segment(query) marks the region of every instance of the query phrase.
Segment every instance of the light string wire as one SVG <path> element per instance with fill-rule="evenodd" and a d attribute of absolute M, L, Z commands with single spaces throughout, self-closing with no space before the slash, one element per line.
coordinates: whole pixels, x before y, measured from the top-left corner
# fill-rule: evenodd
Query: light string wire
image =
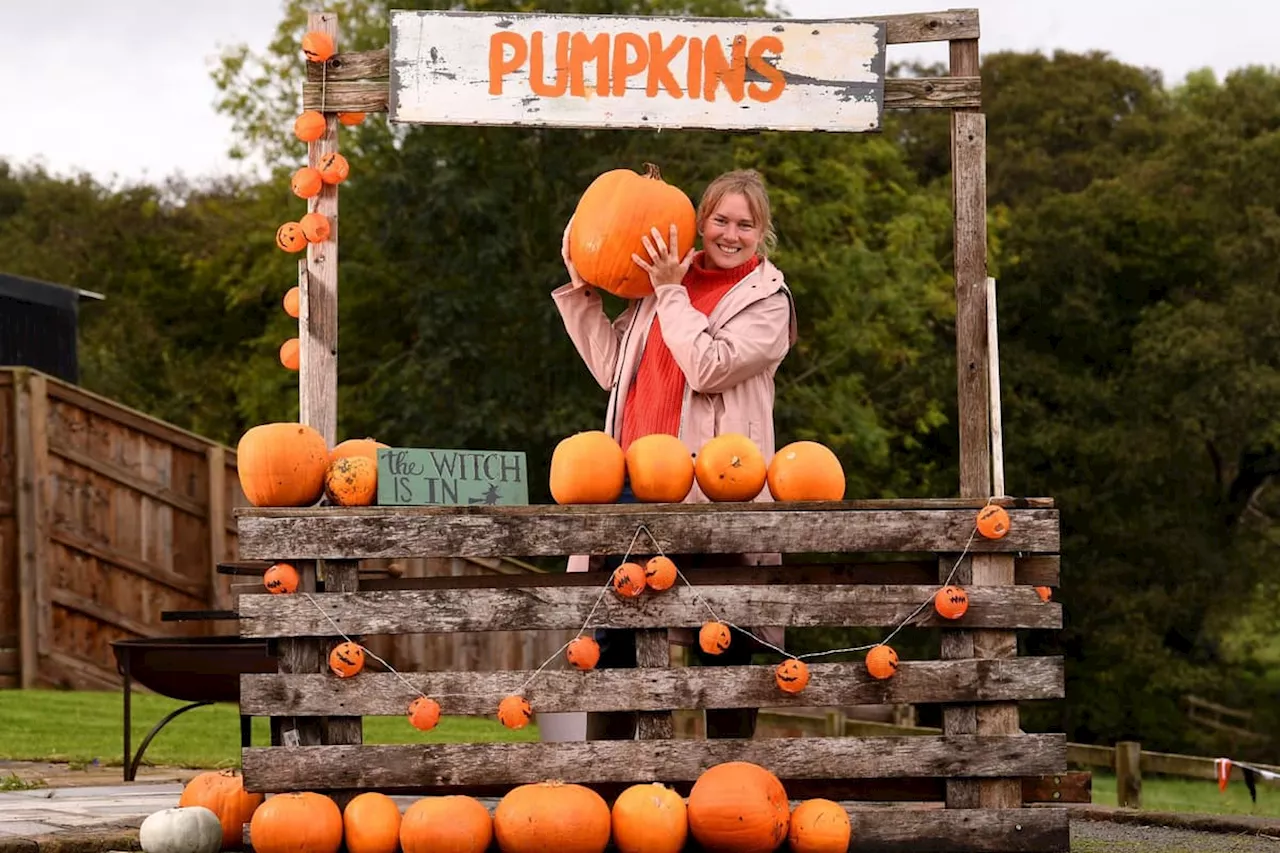
<path fill-rule="evenodd" d="M 851 647 L 812 652 L 796 655 L 766 641 L 750 631 L 720 617 L 716 610 L 684 573 L 677 566 L 677 575 L 692 591 L 693 597 L 706 608 L 714 620 L 733 628 L 764 646 L 786 657 L 799 660 L 837 654 L 861 652 L 886 644 L 904 628 L 908 626 L 933 600 L 932 596 L 924 601 L 904 619 L 880 642 Z M 521 695 L 536 678 L 591 626 L 591 621 L 612 585 L 612 572 L 601 586 L 599 594 L 575 636 L 564 643 L 533 671 L 513 694 Z M 304 591 L 301 596 L 311 603 L 343 640 L 359 646 L 365 655 L 377 661 L 419 697 L 431 699 L 383 658 L 346 634 L 332 617 L 310 593 Z M 645 524 L 640 522 L 622 558 L 623 563 L 628 562 L 642 532 L 647 535 L 658 556 L 666 557 L 657 539 Z M 940 589 L 950 585 L 969 551 L 979 531 L 975 523 L 960 554 L 955 560 L 947 577 L 938 587 Z M 434 695 L 440 698 L 473 698 L 474 694 L 447 693 Z"/>

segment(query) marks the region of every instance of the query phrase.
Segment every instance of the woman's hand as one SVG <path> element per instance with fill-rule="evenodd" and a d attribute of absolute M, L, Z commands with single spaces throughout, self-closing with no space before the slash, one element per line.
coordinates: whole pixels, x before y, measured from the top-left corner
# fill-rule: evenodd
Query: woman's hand
<path fill-rule="evenodd" d="M 656 227 L 651 228 L 652 243 L 647 235 L 642 238 L 642 242 L 651 259 L 651 263 L 642 259 L 636 254 L 632 254 L 633 261 L 648 272 L 652 285 L 656 288 L 664 285 L 681 284 L 691 264 L 696 250 L 692 246 L 681 260 L 679 253 L 677 226 L 673 223 L 670 228 L 669 244 L 663 241 L 660 233 Z"/>
<path fill-rule="evenodd" d="M 569 244 L 569 238 L 573 217 L 571 217 L 564 231 L 562 241 L 562 258 L 570 277 L 570 281 L 574 289 L 580 289 L 589 285 L 579 274 L 570 259 Z"/>

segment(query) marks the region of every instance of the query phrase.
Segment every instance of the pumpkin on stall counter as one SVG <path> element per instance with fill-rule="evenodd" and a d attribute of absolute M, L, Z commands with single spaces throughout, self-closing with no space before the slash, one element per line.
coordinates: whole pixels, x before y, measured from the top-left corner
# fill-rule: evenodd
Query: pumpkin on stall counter
<path fill-rule="evenodd" d="M 832 800 L 821 798 L 813 798 L 801 802 L 791 815 L 788 837 L 788 842 L 793 853 L 844 853 L 848 850 L 852 832 L 851 821 L 845 808 Z"/>
<path fill-rule="evenodd" d="M 763 455 L 758 446 L 747 436 L 737 433 L 724 433 L 708 440 L 699 451 L 695 464 L 695 476 L 701 490 L 710 500 L 720 502 L 740 502 L 751 501 L 759 495 L 766 482 L 767 470 Z"/>
<path fill-rule="evenodd" d="M 688 834 L 686 805 L 679 793 L 663 784 L 655 782 L 636 784 L 628 787 L 616 798 L 611 810 L 613 843 L 620 853 L 679 853 L 684 847 Z"/>
<path fill-rule="evenodd" d="M 696 219 L 694 207 L 688 196 L 677 187 L 664 181 L 657 165 L 647 163 L 644 175 L 625 168 L 607 171 L 593 180 L 578 202 L 569 226 L 569 258 L 581 277 L 590 284 L 627 299 L 637 299 L 653 292 L 649 274 L 634 261 L 632 253 L 648 261 L 649 257 L 642 241 L 656 227 L 663 240 L 668 241 L 671 224 L 677 225 L 680 254 L 693 247 L 696 236 Z"/>
<path fill-rule="evenodd" d="M 694 483 L 694 462 L 688 447 L 676 436 L 663 433 L 654 433 L 633 440 L 628 446 L 625 455 L 627 477 L 637 501 L 644 503 L 678 503 L 684 501 Z"/>
<path fill-rule="evenodd" d="M 485 853 L 490 847 L 493 837 L 493 820 L 486 807 L 473 797 L 464 795 L 426 796 L 411 804 L 406 810 L 400 824 L 400 843 L 403 853 Z"/>
<path fill-rule="evenodd" d="M 837 501 L 843 499 L 846 487 L 846 478 L 840 462 L 834 453 L 824 445 L 813 441 L 797 441 L 780 448 L 770 461 L 767 472 L 767 483 L 771 494 L 776 501 Z"/>
<path fill-rule="evenodd" d="M 783 786 L 775 775 L 759 765 L 742 761 L 732 761 L 711 766 L 697 778 L 689 794 L 687 806 L 690 833 L 707 853 L 772 853 L 787 837 L 790 819 L 789 799 Z"/>
<path fill-rule="evenodd" d="M 257 425 L 245 432 L 237 444 L 237 472 L 242 491 L 251 504 L 258 507 L 301 507 L 315 504 L 323 493 L 329 453 L 325 440 L 315 428 L 297 422 L 281 422 Z"/>
<path fill-rule="evenodd" d="M 250 837 L 254 853 L 337 853 L 343 841 L 344 829 L 343 816 L 335 802 L 327 796 L 313 792 L 289 792 L 272 795 L 256 810 L 250 823 Z"/>
<path fill-rule="evenodd" d="M 217 817 L 210 809 L 200 806 L 190 806 L 164 809 L 148 815 L 143 821 L 139 829 L 139 845 L 145 853 L 218 853 L 223 839 L 222 828 Z"/>
<path fill-rule="evenodd" d="M 554 449 L 550 466 L 549 483 L 551 495 L 558 504 L 596 504 L 615 503 L 621 495 L 625 476 L 625 456 L 616 439 L 602 430 L 590 430 L 577 433 L 561 440 Z"/>
<path fill-rule="evenodd" d="M 398 805 L 391 797 L 380 792 L 363 792 L 350 800 L 343 812 L 344 840 L 347 853 L 397 853 L 399 843 L 401 816 Z"/>
<path fill-rule="evenodd" d="M 493 816 L 495 835 L 502 853 L 602 853 L 609 843 L 611 832 L 611 816 L 609 807 L 599 794 L 585 786 L 554 781 L 520 785 L 509 792 L 498 803 Z"/>
<path fill-rule="evenodd" d="M 218 817 L 222 830 L 222 850 L 239 850 L 242 846 L 243 824 L 248 823 L 254 812 L 264 801 L 264 794 L 246 792 L 240 771 L 230 768 L 222 770 L 212 770 L 199 773 L 186 783 L 178 801 L 178 807 L 199 806 L 209 809 Z M 289 564 L 276 564 L 268 573 L 282 567 L 294 572 L 291 593 L 297 586 L 297 574 Z M 274 591 L 268 582 L 267 589 Z"/>
<path fill-rule="evenodd" d="M 334 446 L 330 453 L 330 461 L 336 461 L 337 459 L 357 456 L 367 458 L 376 465 L 378 448 L 390 450 L 389 446 L 370 437 L 346 439 Z"/>
<path fill-rule="evenodd" d="M 370 506 L 375 503 L 377 494 L 377 464 L 364 456 L 339 457 L 330 463 L 326 471 L 325 480 L 325 494 L 332 504 L 342 506 Z"/>

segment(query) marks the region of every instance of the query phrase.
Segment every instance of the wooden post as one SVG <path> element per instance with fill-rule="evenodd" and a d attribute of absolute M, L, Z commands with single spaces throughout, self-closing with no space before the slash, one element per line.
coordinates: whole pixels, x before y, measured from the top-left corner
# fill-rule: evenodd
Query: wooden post
<path fill-rule="evenodd" d="M 1141 764 L 1141 742 L 1121 741 L 1116 743 L 1115 754 L 1115 768 L 1118 806 L 1125 808 L 1140 808 L 1142 783 Z"/>
<path fill-rule="evenodd" d="M 668 632 L 665 628 L 636 631 L 636 646 L 637 668 L 670 667 L 670 658 Z M 640 740 L 656 740 L 674 738 L 674 722 L 671 710 L 654 712 L 638 712 L 637 735 Z"/>
<path fill-rule="evenodd" d="M 208 488 L 207 511 L 210 563 L 208 607 L 215 608 L 220 606 L 220 576 L 218 572 L 218 564 L 226 559 L 226 458 L 225 449 L 220 445 L 213 445 L 206 450 Z"/>
<path fill-rule="evenodd" d="M 1005 496 L 1005 482 L 999 358 L 997 313 L 996 306 L 996 280 L 989 276 L 986 281 L 986 300 L 989 359 L 988 372 L 992 482 L 992 495 L 997 496 Z"/>
<path fill-rule="evenodd" d="M 299 384 L 300 420 L 318 430 L 331 448 L 336 442 L 337 401 L 338 287 L 338 185 L 325 183 L 317 196 L 308 202 L 309 212 L 317 212 L 327 217 L 331 227 L 330 237 L 322 242 L 308 244 L 305 261 L 299 263 L 300 306 L 299 310 L 300 364 Z M 338 151 L 338 120 L 335 112 L 325 112 L 325 132 L 318 140 L 308 143 L 308 162 L 315 168 L 326 154 Z M 308 17 L 308 29 L 327 32 L 337 47 L 339 41 L 337 16 L 331 13 L 311 12 Z M 308 62 L 308 78 L 317 73 L 325 74 L 316 64 Z"/>

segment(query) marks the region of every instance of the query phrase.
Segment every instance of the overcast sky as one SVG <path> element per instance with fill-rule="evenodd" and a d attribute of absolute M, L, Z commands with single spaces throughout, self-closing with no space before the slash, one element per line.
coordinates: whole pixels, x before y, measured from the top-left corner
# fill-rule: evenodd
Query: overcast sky
<path fill-rule="evenodd" d="M 238 171 L 225 154 L 231 143 L 229 121 L 213 111 L 216 92 L 209 73 L 223 47 L 243 43 L 260 52 L 269 40 L 280 16 L 278 0 L 219 0 L 209 3 L 169 0 L 0 0 L 0 158 L 20 163 L 38 162 L 59 175 L 85 169 L 101 180 L 157 180 L 174 173 L 196 176 Z M 976 6 L 981 12 L 982 50 L 1103 50 L 1126 62 L 1160 69 L 1168 83 L 1178 82 L 1191 69 L 1211 66 L 1220 77 L 1243 64 L 1276 64 L 1275 34 L 1280 31 L 1280 4 L 1255 0 L 954 0 L 932 3 L 917 0 L 785 0 L 781 6 L 794 18 L 816 18 L 931 11 Z M 889 47 L 889 60 L 945 60 L 946 44 Z"/>

